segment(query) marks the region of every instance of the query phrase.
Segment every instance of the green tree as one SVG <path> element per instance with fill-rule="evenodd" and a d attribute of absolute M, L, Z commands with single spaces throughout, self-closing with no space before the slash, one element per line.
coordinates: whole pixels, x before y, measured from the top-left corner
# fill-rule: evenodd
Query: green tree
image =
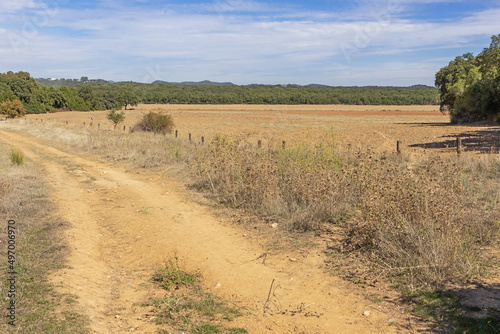
<path fill-rule="evenodd" d="M 120 92 L 119 101 L 126 111 L 128 105 L 135 106 L 139 103 L 139 99 L 138 96 L 131 91 L 130 87 L 126 87 Z"/>
<path fill-rule="evenodd" d="M 500 100 L 499 96 L 500 90 L 500 35 L 496 36 L 492 36 L 492 41 L 488 49 L 486 48 L 476 57 L 469 53 L 450 62 L 448 66 L 442 68 L 436 75 L 435 83 L 439 90 L 441 111 L 448 111 L 452 122 L 465 122 L 483 120 L 489 118 L 495 118 L 500 119 Z"/>
<path fill-rule="evenodd" d="M 122 112 L 118 112 L 114 109 L 113 109 L 107 113 L 107 119 L 113 122 L 114 124 L 115 129 L 117 125 L 125 120 L 125 114 Z"/>

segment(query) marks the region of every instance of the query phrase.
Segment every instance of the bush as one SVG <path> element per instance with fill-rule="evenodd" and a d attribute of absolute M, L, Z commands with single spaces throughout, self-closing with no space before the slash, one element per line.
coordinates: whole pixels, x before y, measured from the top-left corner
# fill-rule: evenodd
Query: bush
<path fill-rule="evenodd" d="M 116 112 L 116 110 L 112 109 L 107 115 L 107 119 L 113 122 L 116 128 L 117 125 L 125 120 L 125 114 L 122 112 Z"/>
<path fill-rule="evenodd" d="M 5 115 L 10 118 L 21 117 L 25 115 L 26 111 L 21 101 L 19 100 L 15 100 L 13 101 L 6 101 L 0 104 L 0 113 Z"/>
<path fill-rule="evenodd" d="M 18 166 L 24 164 L 24 154 L 22 150 L 16 148 L 12 148 L 10 151 L 10 159 L 13 164 L 17 164 Z"/>
<path fill-rule="evenodd" d="M 158 133 L 162 134 L 171 133 L 174 127 L 174 122 L 172 116 L 170 115 L 159 113 L 151 112 L 144 116 L 143 116 L 142 120 L 133 127 L 133 131 L 142 131 L 149 132 Z"/>

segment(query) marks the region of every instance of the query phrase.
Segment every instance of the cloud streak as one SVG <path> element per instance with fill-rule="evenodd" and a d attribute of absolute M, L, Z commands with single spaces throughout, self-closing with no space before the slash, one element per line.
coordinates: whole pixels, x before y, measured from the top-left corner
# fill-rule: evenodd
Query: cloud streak
<path fill-rule="evenodd" d="M 73 9 L 56 2 L 42 4 L 24 0 L 9 8 L 9 13 L 25 15 L 22 23 L 7 15 L 0 18 L 0 68 L 6 70 L 27 70 L 36 76 L 49 77 L 54 76 L 79 77 L 83 75 L 115 80 L 153 81 L 159 79 L 174 81 L 211 79 L 239 83 L 319 83 L 337 85 L 387 84 L 391 85 L 432 84 L 434 72 L 444 65 L 441 61 L 447 51 L 453 59 L 458 50 L 467 49 L 471 45 L 480 45 L 492 35 L 500 31 L 500 7 L 468 13 L 459 19 L 439 22 L 410 17 L 406 14 L 407 6 L 422 5 L 448 1 L 401 1 L 397 7 L 388 7 L 388 1 L 377 1 L 367 5 L 362 2 L 345 12 L 300 9 L 296 6 L 237 0 L 219 0 L 198 5 L 147 6 L 109 1 L 104 5 L 83 9 Z M 410 70 L 390 71 L 391 66 L 399 66 Z M 347 47 L 351 47 L 350 58 L 345 55 Z"/>

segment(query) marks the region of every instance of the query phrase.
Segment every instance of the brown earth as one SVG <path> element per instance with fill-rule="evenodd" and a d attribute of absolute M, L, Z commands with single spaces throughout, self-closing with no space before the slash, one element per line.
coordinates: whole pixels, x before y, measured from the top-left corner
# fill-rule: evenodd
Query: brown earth
<path fill-rule="evenodd" d="M 61 292 L 75 294 L 83 311 L 90 317 L 93 331 L 97 333 L 121 333 L 133 331 L 144 333 L 156 333 L 156 327 L 139 304 L 159 291 L 147 283 L 155 270 L 175 254 L 180 258 L 182 267 L 191 272 L 196 271 L 202 275 L 204 287 L 247 311 L 243 317 L 238 318 L 230 325 L 244 327 L 251 333 L 384 333 L 407 331 L 404 326 L 394 326 L 393 320 L 408 324 L 408 316 L 395 308 L 388 309 L 366 299 L 357 291 L 339 279 L 326 274 L 323 269 L 324 255 L 322 249 L 311 249 L 294 253 L 266 253 L 258 238 L 248 231 L 221 223 L 207 208 L 195 202 L 181 184 L 172 179 L 167 170 L 163 176 L 150 172 L 132 173 L 119 166 L 114 166 L 101 162 L 96 157 L 75 155 L 61 150 L 41 141 L 1 129 L 0 140 L 21 148 L 28 158 L 44 168 L 46 179 L 53 187 L 52 199 L 58 206 L 60 215 L 71 223 L 67 236 L 71 249 L 66 268 L 53 274 L 52 280 Z M 264 307 L 273 278 L 276 283 L 272 296 L 270 308 L 264 313 Z"/>

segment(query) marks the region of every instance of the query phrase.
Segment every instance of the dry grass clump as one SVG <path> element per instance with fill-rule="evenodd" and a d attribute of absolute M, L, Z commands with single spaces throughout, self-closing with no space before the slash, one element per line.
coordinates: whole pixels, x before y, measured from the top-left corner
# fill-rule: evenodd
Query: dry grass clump
<path fill-rule="evenodd" d="M 149 168 L 161 166 L 177 162 L 185 162 L 191 159 L 193 152 L 188 143 L 176 140 L 167 136 L 159 136 L 147 132 L 131 133 L 122 133 L 118 131 L 96 131 L 91 133 L 82 141 L 77 146 L 89 152 L 97 152 L 111 159 L 118 161 L 126 161 L 143 168 Z"/>
<path fill-rule="evenodd" d="M 363 189 L 358 200 L 362 214 L 351 225 L 348 237 L 348 249 L 368 251 L 380 265 L 392 275 L 402 278 L 407 286 L 413 287 L 427 285 L 439 286 L 451 278 L 463 278 L 475 276 L 480 273 L 480 246 L 490 242 L 498 235 L 499 212 L 487 208 L 493 204 L 489 201 L 477 201 L 478 188 L 474 190 L 467 186 L 478 176 L 468 172 L 465 163 L 433 157 L 413 164 L 395 162 L 366 160 L 362 171 L 357 174 L 357 180 Z"/>
<path fill-rule="evenodd" d="M 9 152 L 10 159 L 13 164 L 19 165 L 23 165 L 24 163 L 24 153 L 21 149 L 17 148 L 11 148 Z"/>
<path fill-rule="evenodd" d="M 352 208 L 354 198 L 349 191 L 348 179 L 343 172 L 342 164 L 331 145 L 310 145 L 304 144 L 290 148 L 258 149 L 242 141 L 233 141 L 220 136 L 198 161 L 198 172 L 201 180 L 199 185 L 214 192 L 219 200 L 233 207 L 249 209 L 260 214 L 281 216 L 287 223 L 289 230 L 309 231 L 320 221 L 335 222 L 345 217 Z"/>

